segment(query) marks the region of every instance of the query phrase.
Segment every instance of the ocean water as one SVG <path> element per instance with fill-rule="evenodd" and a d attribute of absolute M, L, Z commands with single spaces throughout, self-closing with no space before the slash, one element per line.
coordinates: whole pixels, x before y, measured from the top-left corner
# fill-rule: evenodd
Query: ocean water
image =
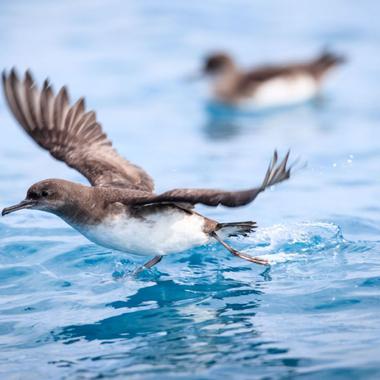
<path fill-rule="evenodd" d="M 380 44 L 379 3 L 375 1 L 209 1 L 77 1 L 17 0 L 0 2 L 0 67 L 17 66 L 21 72 L 29 66 L 40 83 L 47 75 L 57 88 L 66 83 L 74 99 L 84 94 L 120 153 L 145 168 L 156 180 L 157 192 L 177 187 L 244 188 L 259 184 L 275 147 L 283 154 L 290 148 L 293 158 L 299 157 L 308 164 L 288 181 L 264 193 L 251 205 L 237 209 L 198 207 L 201 213 L 221 221 L 256 220 L 261 228 L 247 238 L 231 240 L 231 244 L 246 252 L 268 258 L 272 265 L 266 269 L 235 258 L 217 244 L 166 257 L 157 267 L 138 276 L 130 275 L 143 259 L 95 246 L 52 215 L 26 210 L 0 219 L 0 379 L 221 379 L 380 379 L 380 109 Z M 348 55 L 348 63 L 329 75 L 321 100 L 286 109 L 232 113 L 209 102 L 205 83 L 190 83 L 184 78 L 197 70 L 204 55 L 210 50 L 225 49 L 232 52 L 242 65 L 309 58 L 326 46 Z M 31 184 L 44 178 L 55 177 L 86 183 L 84 178 L 37 147 L 20 129 L 0 99 L 0 208 L 19 202 Z"/>

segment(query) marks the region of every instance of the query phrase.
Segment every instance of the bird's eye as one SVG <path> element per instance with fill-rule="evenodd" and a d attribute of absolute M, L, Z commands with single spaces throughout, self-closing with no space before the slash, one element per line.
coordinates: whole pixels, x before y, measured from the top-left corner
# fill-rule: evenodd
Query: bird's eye
<path fill-rule="evenodd" d="M 49 194 L 50 193 L 46 190 L 42 190 L 41 192 L 41 196 L 43 197 L 47 197 Z"/>

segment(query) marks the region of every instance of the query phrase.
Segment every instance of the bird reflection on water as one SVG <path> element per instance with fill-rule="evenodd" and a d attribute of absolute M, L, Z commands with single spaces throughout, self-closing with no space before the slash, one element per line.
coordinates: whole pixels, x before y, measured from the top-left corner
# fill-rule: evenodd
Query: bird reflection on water
<path fill-rule="evenodd" d="M 99 341 L 110 344 L 121 339 L 129 342 L 124 352 L 119 346 L 117 352 L 109 352 L 104 355 L 83 359 L 106 361 L 116 358 L 123 361 L 125 365 L 116 373 L 130 374 L 139 372 L 134 366 L 139 365 L 148 372 L 156 367 L 173 371 L 177 373 L 211 368 L 217 363 L 237 365 L 249 357 L 260 362 L 262 356 L 268 357 L 268 352 L 278 352 L 273 342 L 264 341 L 260 336 L 259 328 L 255 324 L 255 315 L 260 306 L 262 294 L 265 288 L 265 282 L 270 280 L 268 269 L 260 276 L 249 282 L 235 280 L 233 274 L 239 272 L 242 267 L 220 271 L 211 283 L 177 283 L 169 279 L 161 280 L 140 289 L 126 300 L 113 301 L 106 306 L 126 312 L 89 324 L 67 326 L 52 333 L 54 340 L 61 340 L 66 344 L 71 344 L 83 339 L 87 341 Z M 241 345 L 237 346 L 229 343 L 231 334 L 240 336 Z M 131 349 L 134 353 L 133 357 L 128 354 Z"/>
<path fill-rule="evenodd" d="M 203 135 L 209 140 L 228 142 L 245 134 L 252 134 L 264 128 L 268 128 L 271 124 L 273 119 L 278 118 L 277 123 L 287 125 L 290 118 L 294 118 L 299 119 L 304 113 L 314 118 L 319 122 L 320 113 L 323 112 L 329 101 L 328 97 L 323 94 L 309 101 L 295 105 L 290 106 L 274 107 L 267 109 L 247 108 L 235 107 L 210 100 L 204 104 L 205 117 L 205 121 L 203 125 Z M 305 128 L 313 128 L 309 119 L 305 124 Z"/>

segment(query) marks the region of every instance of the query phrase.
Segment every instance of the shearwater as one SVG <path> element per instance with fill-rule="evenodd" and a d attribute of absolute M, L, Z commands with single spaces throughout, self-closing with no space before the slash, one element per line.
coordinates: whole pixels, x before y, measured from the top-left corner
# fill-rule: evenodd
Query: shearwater
<path fill-rule="evenodd" d="M 324 50 L 319 56 L 304 62 L 292 62 L 280 64 L 267 64 L 246 70 L 238 67 L 233 57 L 224 52 L 213 53 L 207 56 L 202 67 L 202 74 L 211 80 L 212 96 L 219 102 L 235 106 L 274 107 L 290 105 L 304 102 L 313 98 L 320 94 L 322 86 L 328 73 L 335 67 L 346 60 L 343 56 Z"/>
<path fill-rule="evenodd" d="M 235 207 L 248 204 L 267 188 L 289 178 L 291 169 L 287 166 L 289 151 L 280 163 L 276 150 L 263 181 L 258 187 L 240 191 L 230 191 L 206 189 L 176 189 L 155 195 L 153 180 L 144 170 L 121 157 L 112 146 L 111 142 L 104 133 L 93 111 L 86 111 L 84 99 L 80 98 L 75 104 L 71 105 L 66 87 L 62 87 L 56 96 L 47 79 L 40 90 L 36 85 L 30 72 L 26 71 L 24 78 L 20 79 L 13 68 L 10 73 L 3 72 L 3 85 L 6 100 L 14 116 L 26 132 L 43 148 L 49 151 L 54 158 L 65 162 L 68 166 L 77 170 L 89 180 L 91 187 L 61 179 L 47 179 L 32 185 L 28 190 L 25 199 L 16 205 L 2 209 L 2 216 L 21 209 L 33 209 L 49 212 L 58 216 L 90 240 L 104 247 L 138 255 L 153 256 L 143 267 L 150 268 L 161 260 L 164 255 L 183 251 L 216 240 L 234 255 L 254 263 L 266 265 L 267 261 L 236 250 L 224 240 L 230 236 L 245 236 L 256 228 L 256 223 L 252 221 L 221 223 L 204 216 L 193 210 L 196 204 Z"/>

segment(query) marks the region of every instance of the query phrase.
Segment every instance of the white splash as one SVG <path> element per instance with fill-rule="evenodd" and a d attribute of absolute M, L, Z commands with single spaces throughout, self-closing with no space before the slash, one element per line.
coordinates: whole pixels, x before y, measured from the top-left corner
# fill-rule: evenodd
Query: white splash
<path fill-rule="evenodd" d="M 285 225 L 280 224 L 265 228 L 258 229 L 256 233 L 249 238 L 250 242 L 254 247 L 244 251 L 250 254 L 267 260 L 272 264 L 282 263 L 306 258 L 310 249 L 314 250 L 319 248 L 322 249 L 328 244 L 338 244 L 343 240 L 341 233 L 340 228 L 334 224 L 330 223 L 318 222 L 315 223 L 307 222 Z"/>

